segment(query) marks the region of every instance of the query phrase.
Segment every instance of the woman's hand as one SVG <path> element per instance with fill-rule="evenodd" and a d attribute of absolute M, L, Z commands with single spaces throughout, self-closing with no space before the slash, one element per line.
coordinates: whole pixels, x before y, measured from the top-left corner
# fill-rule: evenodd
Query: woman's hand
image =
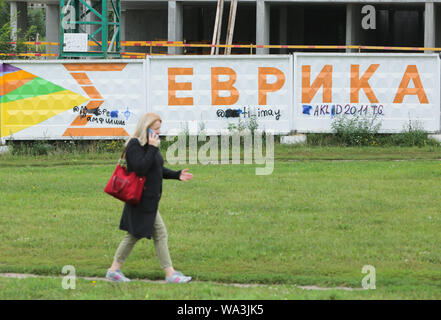
<path fill-rule="evenodd" d="M 182 170 L 180 175 L 179 180 L 186 182 L 187 181 L 193 179 L 193 174 L 192 174 L 186 171 L 190 170 L 187 168 Z"/>
<path fill-rule="evenodd" d="M 152 133 L 152 132 L 147 133 L 149 134 L 148 139 L 148 144 L 152 145 L 156 147 L 158 147 L 159 143 L 159 136 L 156 136 L 158 135 Z"/>

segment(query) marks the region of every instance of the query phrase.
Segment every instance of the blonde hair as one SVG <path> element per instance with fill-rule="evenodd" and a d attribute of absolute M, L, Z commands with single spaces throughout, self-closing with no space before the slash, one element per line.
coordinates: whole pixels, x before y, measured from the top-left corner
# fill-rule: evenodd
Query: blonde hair
<path fill-rule="evenodd" d="M 147 129 L 154 123 L 159 120 L 162 124 L 162 122 L 161 118 L 156 114 L 154 113 L 145 113 L 139 120 L 136 127 L 134 134 L 126 141 L 125 145 L 127 146 L 128 142 L 133 138 L 134 138 L 138 139 L 141 145 L 143 146 L 148 143 Z"/>

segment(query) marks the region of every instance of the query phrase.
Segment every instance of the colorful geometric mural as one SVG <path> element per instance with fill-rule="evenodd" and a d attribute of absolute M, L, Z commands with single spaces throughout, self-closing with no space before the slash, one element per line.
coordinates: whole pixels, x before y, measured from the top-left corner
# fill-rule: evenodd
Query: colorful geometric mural
<path fill-rule="evenodd" d="M 83 103 L 90 99 L 85 97 L 28 72 L 7 63 L 0 63 L 0 137 L 4 137 L 16 133 L 29 127 L 33 126 Z"/>
<path fill-rule="evenodd" d="M 89 113 L 93 113 L 104 103 L 104 99 L 98 90 L 88 76 L 87 72 L 121 71 L 126 67 L 127 63 L 114 63 L 110 64 L 100 63 L 81 63 L 69 64 L 67 63 L 63 66 L 68 70 L 70 74 L 89 97 L 89 101 L 86 107 Z M 105 127 L 101 128 L 86 128 L 88 121 L 86 115 L 82 114 L 77 116 L 71 124 L 71 127 L 67 128 L 63 135 L 65 137 L 101 137 L 130 136 L 124 128 Z"/>

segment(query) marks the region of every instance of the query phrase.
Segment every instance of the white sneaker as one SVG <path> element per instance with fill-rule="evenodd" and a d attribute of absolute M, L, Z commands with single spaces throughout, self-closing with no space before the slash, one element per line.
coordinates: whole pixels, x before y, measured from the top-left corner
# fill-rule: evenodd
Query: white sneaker
<path fill-rule="evenodd" d="M 124 276 L 124 274 L 120 271 L 122 270 L 117 270 L 114 272 L 110 271 L 110 269 L 107 270 L 106 278 L 112 281 L 117 282 L 130 282 L 131 280 Z"/>
<path fill-rule="evenodd" d="M 186 283 L 191 281 L 192 279 L 192 277 L 186 276 L 181 273 L 182 272 L 176 271 L 175 271 L 171 277 L 166 277 L 166 279 L 165 279 L 167 283 Z"/>

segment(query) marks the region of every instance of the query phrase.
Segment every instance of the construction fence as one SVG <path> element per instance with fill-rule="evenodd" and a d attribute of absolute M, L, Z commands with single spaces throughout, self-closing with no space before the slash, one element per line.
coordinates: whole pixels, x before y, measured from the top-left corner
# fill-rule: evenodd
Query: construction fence
<path fill-rule="evenodd" d="M 332 122 L 338 118 L 366 118 L 381 122 L 380 133 L 399 133 L 410 122 L 431 133 L 440 132 L 440 57 L 436 54 L 406 53 L 296 53 L 287 55 L 148 56 L 144 59 L 80 60 L 12 60 L 0 62 L 0 132 L 2 140 L 63 139 L 116 139 L 125 138 L 133 133 L 140 116 L 146 112 L 156 112 L 163 120 L 162 131 L 164 135 L 174 135 L 184 131 L 197 133 L 203 128 L 207 134 L 218 134 L 231 126 L 254 120 L 260 129 L 286 135 L 291 132 L 332 132 Z"/>

